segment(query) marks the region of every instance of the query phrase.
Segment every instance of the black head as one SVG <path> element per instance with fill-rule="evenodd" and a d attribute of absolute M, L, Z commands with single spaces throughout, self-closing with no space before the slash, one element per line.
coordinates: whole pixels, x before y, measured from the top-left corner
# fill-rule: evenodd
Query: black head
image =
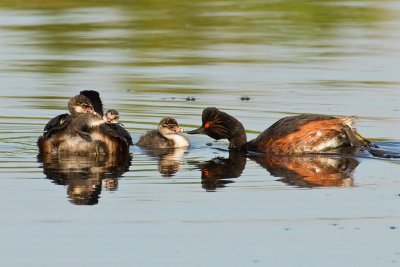
<path fill-rule="evenodd" d="M 190 134 L 205 134 L 217 140 L 226 138 L 227 139 L 231 139 L 239 131 L 244 132 L 243 126 L 237 119 L 230 115 L 214 107 L 208 107 L 203 110 L 202 117 L 202 126 L 195 130 L 187 132 Z"/>
<path fill-rule="evenodd" d="M 70 112 L 72 115 L 80 113 L 93 113 L 94 111 L 93 105 L 92 104 L 90 100 L 86 97 L 82 95 L 77 95 L 70 99 L 70 100 L 68 104 L 68 108 Z"/>
<path fill-rule="evenodd" d="M 93 106 L 95 112 L 101 116 L 103 116 L 103 107 L 100 95 L 97 91 L 93 90 L 84 90 L 80 92 L 80 94 L 88 98 L 91 102 Z"/>

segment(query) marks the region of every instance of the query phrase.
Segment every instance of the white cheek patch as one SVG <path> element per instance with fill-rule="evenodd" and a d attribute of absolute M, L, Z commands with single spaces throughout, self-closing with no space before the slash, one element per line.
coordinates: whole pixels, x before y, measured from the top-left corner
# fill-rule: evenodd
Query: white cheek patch
<path fill-rule="evenodd" d="M 190 145 L 190 143 L 187 138 L 186 138 L 182 136 L 177 134 L 172 134 L 174 135 L 169 135 L 169 137 L 168 138 L 174 141 L 174 147 L 189 147 Z"/>
<path fill-rule="evenodd" d="M 76 106 L 75 109 L 76 112 L 79 113 L 86 113 L 86 111 L 80 106 Z"/>

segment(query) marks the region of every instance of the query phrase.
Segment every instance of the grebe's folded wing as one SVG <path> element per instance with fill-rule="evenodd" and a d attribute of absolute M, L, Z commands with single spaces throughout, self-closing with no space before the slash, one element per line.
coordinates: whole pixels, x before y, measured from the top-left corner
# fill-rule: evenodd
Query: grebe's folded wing
<path fill-rule="evenodd" d="M 261 133 L 258 138 L 266 139 L 273 138 L 279 138 L 296 132 L 301 130 L 302 126 L 309 124 L 310 122 L 314 122 L 330 120 L 335 120 L 339 118 L 327 115 L 315 114 L 301 114 L 301 115 L 285 117 L 280 119 Z"/>
<path fill-rule="evenodd" d="M 57 116 L 52 119 L 45 125 L 44 130 L 43 136 L 46 138 L 50 137 L 52 134 L 56 132 L 64 129 L 70 124 L 71 120 L 71 115 L 70 115 L 66 113 L 65 114 L 61 114 Z"/>
<path fill-rule="evenodd" d="M 118 134 L 119 135 L 127 140 L 128 144 L 129 145 L 133 145 L 133 143 L 131 135 L 129 133 L 122 125 L 118 124 L 112 124 L 111 126 L 115 129 Z"/>
<path fill-rule="evenodd" d="M 84 90 L 79 93 L 82 95 L 83 95 L 89 99 L 93 106 L 94 111 L 101 116 L 103 116 L 103 107 L 102 102 L 100 96 L 98 92 L 94 90 Z"/>
<path fill-rule="evenodd" d="M 132 145 L 132 139 L 129 133 L 121 126 L 117 124 L 106 123 L 99 125 L 99 130 L 105 134 L 112 137 L 116 138 L 122 141 L 128 145 L 126 146 Z"/>

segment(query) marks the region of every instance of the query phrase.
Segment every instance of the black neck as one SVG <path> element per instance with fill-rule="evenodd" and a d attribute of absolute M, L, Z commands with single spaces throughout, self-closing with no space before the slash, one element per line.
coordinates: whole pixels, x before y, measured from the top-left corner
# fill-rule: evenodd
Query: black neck
<path fill-rule="evenodd" d="M 233 133 L 234 134 L 230 137 L 228 139 L 230 143 L 229 148 L 233 150 L 240 151 L 246 151 L 246 148 L 247 138 L 245 130 L 243 126 L 240 122 L 236 120 L 237 123 L 235 123 Z"/>

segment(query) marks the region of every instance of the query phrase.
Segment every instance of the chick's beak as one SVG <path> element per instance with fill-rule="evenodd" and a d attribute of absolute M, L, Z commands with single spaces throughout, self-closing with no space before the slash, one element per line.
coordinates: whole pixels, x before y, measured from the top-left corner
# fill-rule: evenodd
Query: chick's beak
<path fill-rule="evenodd" d="M 184 130 L 184 129 L 178 126 L 176 127 L 174 127 L 174 131 L 177 132 L 183 132 Z"/>
<path fill-rule="evenodd" d="M 202 126 L 198 127 L 200 128 L 190 131 L 186 132 L 189 134 L 205 134 L 205 128 Z"/>

